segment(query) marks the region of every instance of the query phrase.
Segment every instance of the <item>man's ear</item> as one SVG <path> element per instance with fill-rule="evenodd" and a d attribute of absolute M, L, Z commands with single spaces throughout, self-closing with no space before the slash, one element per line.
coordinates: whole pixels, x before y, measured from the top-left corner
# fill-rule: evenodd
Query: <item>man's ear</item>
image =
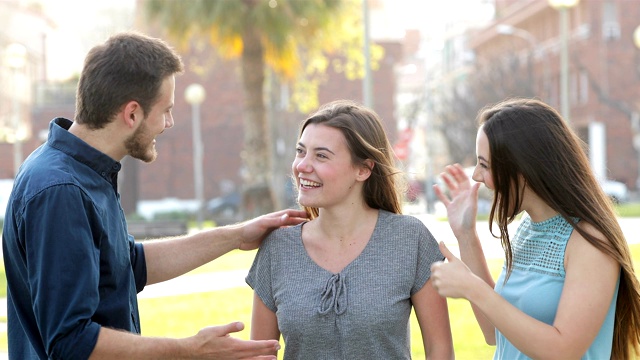
<path fill-rule="evenodd" d="M 142 121 L 143 117 L 143 112 L 141 107 L 137 101 L 130 101 L 124 105 L 122 112 L 122 118 L 124 122 L 128 127 L 133 128 L 137 127 L 140 122 Z"/>
<path fill-rule="evenodd" d="M 370 159 L 365 159 L 360 167 L 360 169 L 358 175 L 358 180 L 363 181 L 364 181 L 369 178 L 374 167 L 375 163 Z"/>

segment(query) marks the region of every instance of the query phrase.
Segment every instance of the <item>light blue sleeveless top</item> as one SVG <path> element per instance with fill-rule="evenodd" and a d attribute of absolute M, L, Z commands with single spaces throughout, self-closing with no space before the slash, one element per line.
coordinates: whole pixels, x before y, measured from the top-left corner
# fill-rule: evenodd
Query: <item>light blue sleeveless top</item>
<path fill-rule="evenodd" d="M 496 284 L 495 291 L 516 307 L 530 316 L 551 325 L 554 321 L 565 280 L 564 258 L 567 242 L 574 228 L 560 215 L 538 223 L 533 222 L 529 216 L 524 217 L 512 241 L 513 261 L 513 269 L 507 283 L 503 284 L 506 271 L 506 263 Z M 596 338 L 586 353 L 581 359 L 586 360 L 596 360 L 609 359 L 611 355 L 618 285 L 616 287 L 616 293 L 611 303 L 605 320 Z M 515 348 L 496 328 L 496 351 L 493 359 L 508 360 L 531 359 Z"/>

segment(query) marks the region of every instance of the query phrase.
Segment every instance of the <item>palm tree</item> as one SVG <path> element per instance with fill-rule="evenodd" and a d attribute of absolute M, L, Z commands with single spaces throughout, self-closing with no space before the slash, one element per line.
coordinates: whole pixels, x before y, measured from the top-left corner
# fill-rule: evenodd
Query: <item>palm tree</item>
<path fill-rule="evenodd" d="M 244 134 L 244 152 L 252 156 L 242 156 L 243 165 L 247 171 L 243 194 L 243 206 L 246 216 L 250 217 L 273 210 L 274 204 L 271 189 L 271 145 L 263 93 L 267 66 L 283 79 L 290 81 L 315 69 L 309 65 L 323 62 L 309 61 L 328 51 L 344 50 L 344 43 L 356 44 L 360 48 L 361 35 L 357 31 L 345 34 L 344 29 L 350 26 L 357 29 L 358 15 L 357 8 L 358 2 L 351 0 L 196 0 L 185 1 L 165 0 L 148 0 L 143 4 L 148 16 L 167 29 L 168 34 L 180 43 L 186 43 L 190 38 L 206 36 L 223 57 L 240 57 L 242 82 L 245 98 L 243 118 Z"/>

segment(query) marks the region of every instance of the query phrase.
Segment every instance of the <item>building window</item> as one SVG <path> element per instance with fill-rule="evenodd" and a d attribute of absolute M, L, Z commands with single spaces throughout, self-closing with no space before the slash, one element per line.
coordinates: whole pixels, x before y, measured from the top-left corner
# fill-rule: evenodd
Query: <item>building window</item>
<path fill-rule="evenodd" d="M 608 0 L 608 1 L 603 2 L 602 23 L 602 36 L 605 41 L 612 41 L 620 38 L 620 26 L 618 21 L 618 17 L 616 4 L 612 1 Z"/>

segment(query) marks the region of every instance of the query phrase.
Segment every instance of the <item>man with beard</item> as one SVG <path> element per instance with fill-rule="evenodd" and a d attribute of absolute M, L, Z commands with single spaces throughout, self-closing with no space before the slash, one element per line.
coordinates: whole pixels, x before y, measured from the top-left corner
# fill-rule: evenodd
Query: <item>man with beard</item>
<path fill-rule="evenodd" d="M 156 159 L 155 138 L 174 124 L 171 112 L 174 103 L 175 75 L 182 72 L 183 66 L 179 56 L 163 41 L 132 32 L 115 35 L 91 50 L 87 56 L 78 86 L 75 121 L 57 117 L 51 123 L 47 142 L 34 151 L 23 164 L 16 178 L 7 209 L 3 231 L 3 253 L 8 285 L 7 297 L 9 357 L 13 359 L 77 359 L 250 358 L 270 353 L 279 347 L 277 341 L 243 341 L 228 335 L 243 329 L 240 322 L 202 329 L 196 335 L 181 339 L 141 337 L 137 295 L 144 286 L 174 278 L 208 262 L 234 249 L 254 250 L 269 232 L 276 228 L 300 223 L 305 215 L 304 211 L 286 210 L 265 215 L 241 224 L 203 231 L 196 234 L 140 244 L 129 235 L 117 188 L 117 178 L 121 160 L 127 155 L 149 163 Z"/>

